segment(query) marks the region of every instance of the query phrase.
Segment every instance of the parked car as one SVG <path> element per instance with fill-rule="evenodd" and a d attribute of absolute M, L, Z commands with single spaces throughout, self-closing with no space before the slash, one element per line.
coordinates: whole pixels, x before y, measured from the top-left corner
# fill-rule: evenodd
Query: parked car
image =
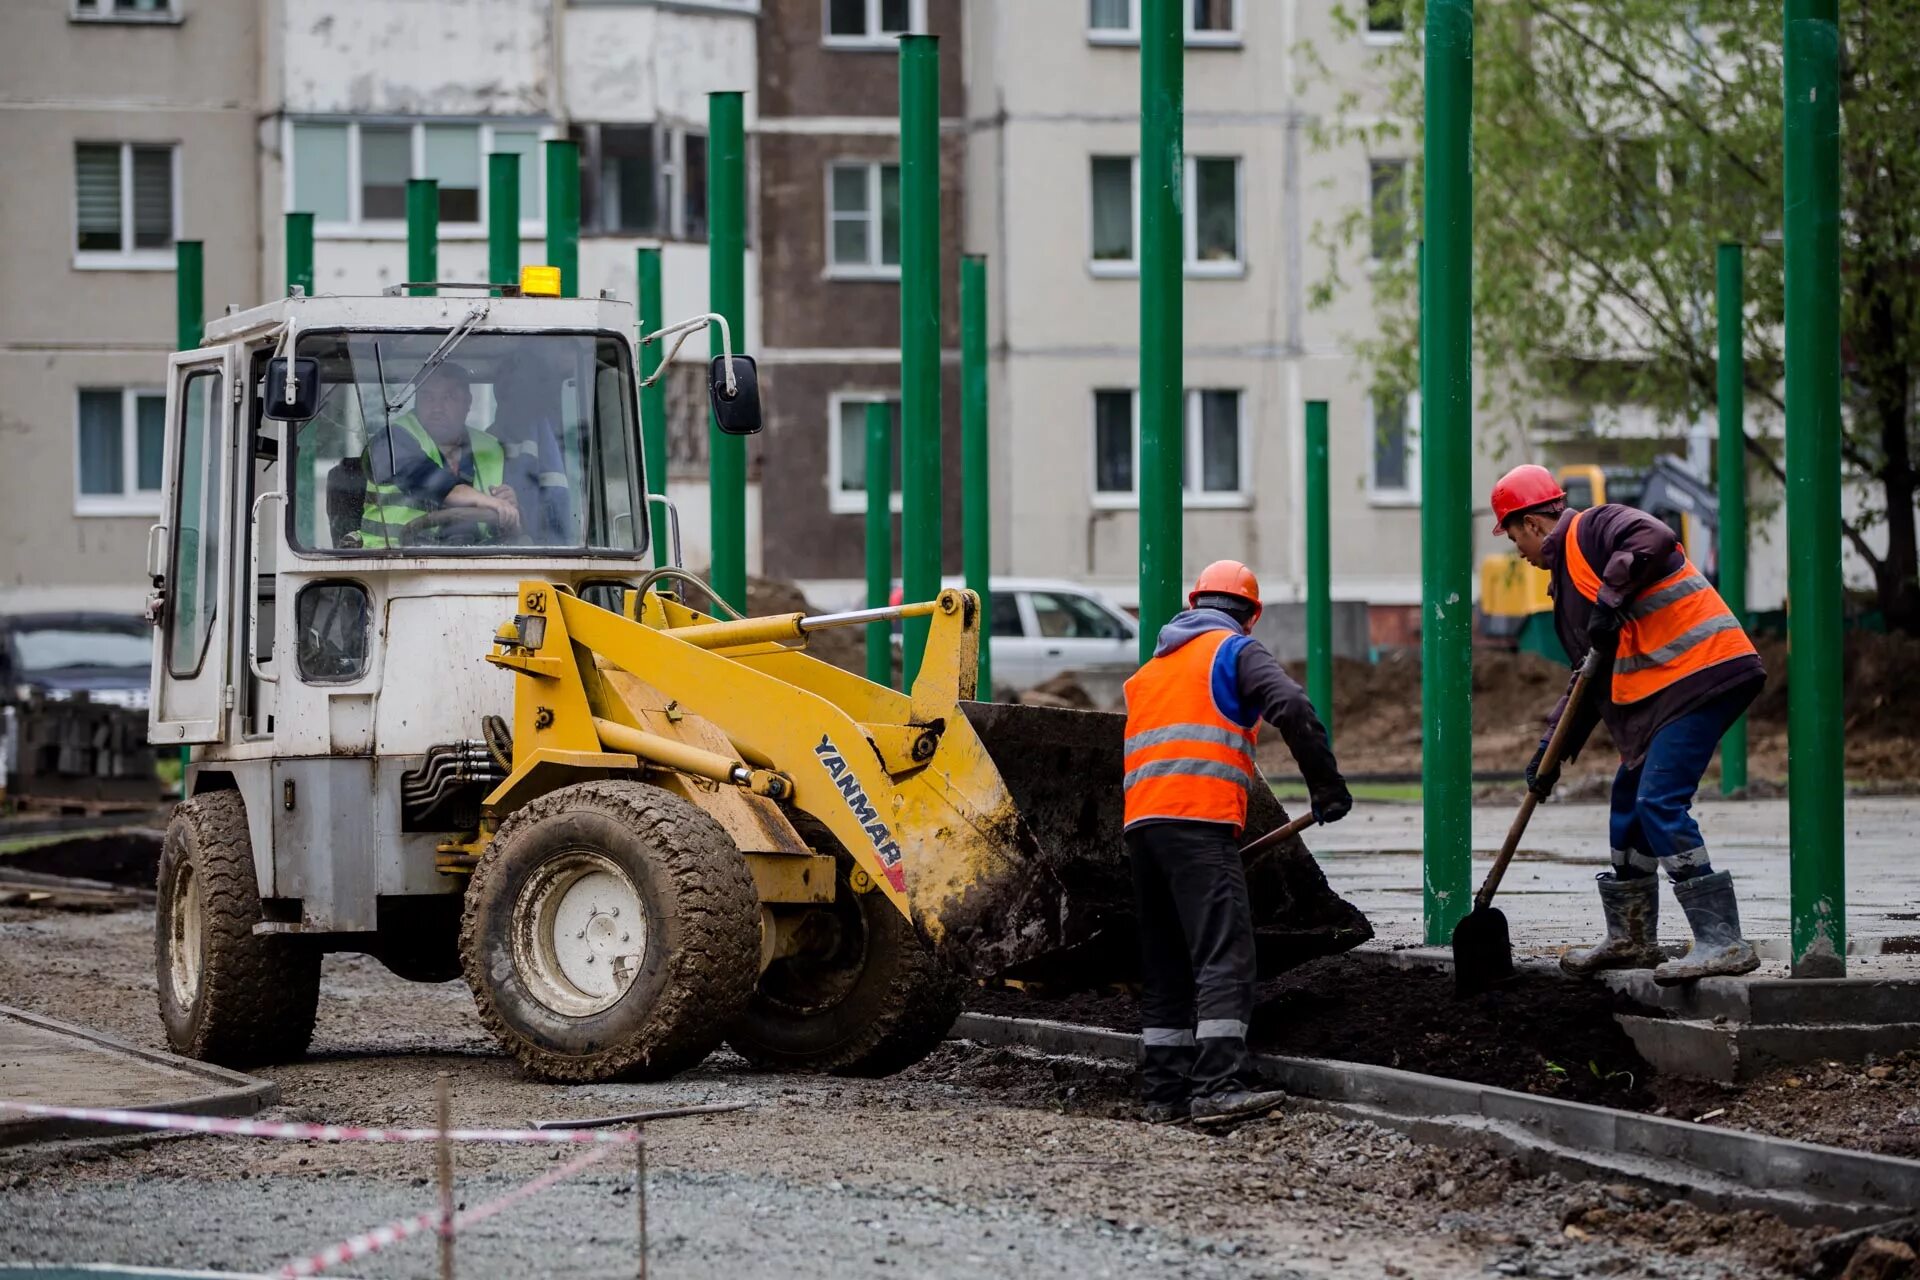
<path fill-rule="evenodd" d="M 997 577 L 990 579 L 991 604 L 988 629 L 994 684 L 1024 691 L 1064 672 L 1131 672 L 1138 664 L 1137 621 L 1098 589 L 1063 580 Z M 964 586 L 963 578 L 954 575 L 943 580 L 944 586 Z M 895 586 L 893 599 L 900 600 L 900 589 Z"/>
<path fill-rule="evenodd" d="M 94 702 L 134 709 L 147 707 L 153 645 L 152 628 L 140 615 L 97 612 L 46 612 L 0 617 L 0 699 L 21 701 L 36 696 L 55 701 L 69 700 L 83 693 Z"/>

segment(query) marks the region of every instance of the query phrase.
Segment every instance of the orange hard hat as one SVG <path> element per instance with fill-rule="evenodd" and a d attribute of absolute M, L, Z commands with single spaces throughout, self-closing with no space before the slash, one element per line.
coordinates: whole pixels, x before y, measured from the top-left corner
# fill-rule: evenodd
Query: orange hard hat
<path fill-rule="evenodd" d="M 1566 497 L 1565 491 L 1547 468 L 1534 464 L 1525 464 L 1511 469 L 1497 481 L 1492 491 L 1492 506 L 1494 518 L 1493 532 L 1497 534 L 1503 530 L 1508 519 L 1531 508 Z"/>
<path fill-rule="evenodd" d="M 1189 607 L 1196 607 L 1199 596 L 1211 594 L 1225 594 L 1245 599 L 1254 605 L 1254 620 L 1258 619 L 1262 608 L 1259 584 L 1254 572 L 1241 562 L 1222 559 L 1209 565 L 1201 572 L 1188 596 Z"/>

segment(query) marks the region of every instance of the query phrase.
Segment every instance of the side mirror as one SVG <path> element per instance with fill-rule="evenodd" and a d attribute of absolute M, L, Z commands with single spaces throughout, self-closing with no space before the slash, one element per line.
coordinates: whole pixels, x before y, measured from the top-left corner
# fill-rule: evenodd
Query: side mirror
<path fill-rule="evenodd" d="M 744 436 L 759 433 L 763 426 L 755 360 L 750 356 L 736 354 L 731 357 L 734 376 L 734 389 L 729 393 L 727 374 L 728 356 L 715 356 L 710 363 L 709 378 L 710 401 L 716 424 L 726 434 Z"/>
<path fill-rule="evenodd" d="M 317 359 L 310 357 L 277 357 L 269 360 L 266 373 L 263 413 L 267 419 L 282 421 L 308 421 L 317 414 L 320 395 L 319 363 Z"/>

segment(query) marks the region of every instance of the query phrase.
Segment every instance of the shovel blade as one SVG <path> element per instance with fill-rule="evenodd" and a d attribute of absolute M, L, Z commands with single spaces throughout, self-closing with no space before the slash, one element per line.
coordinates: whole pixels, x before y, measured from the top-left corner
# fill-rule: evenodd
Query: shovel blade
<path fill-rule="evenodd" d="M 1502 912 L 1490 906 L 1477 907 L 1457 925 L 1452 937 L 1456 996 L 1463 997 L 1479 993 L 1513 977 L 1514 971 L 1511 942 L 1507 920 Z"/>

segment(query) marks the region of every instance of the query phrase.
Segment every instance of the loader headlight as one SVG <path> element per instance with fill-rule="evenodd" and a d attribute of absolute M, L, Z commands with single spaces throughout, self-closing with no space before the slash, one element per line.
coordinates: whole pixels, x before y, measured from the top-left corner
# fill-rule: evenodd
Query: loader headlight
<path fill-rule="evenodd" d="M 536 650 L 543 647 L 547 618 L 543 615 L 522 614 L 515 617 L 514 624 L 518 633 L 520 646 L 529 650 Z"/>

